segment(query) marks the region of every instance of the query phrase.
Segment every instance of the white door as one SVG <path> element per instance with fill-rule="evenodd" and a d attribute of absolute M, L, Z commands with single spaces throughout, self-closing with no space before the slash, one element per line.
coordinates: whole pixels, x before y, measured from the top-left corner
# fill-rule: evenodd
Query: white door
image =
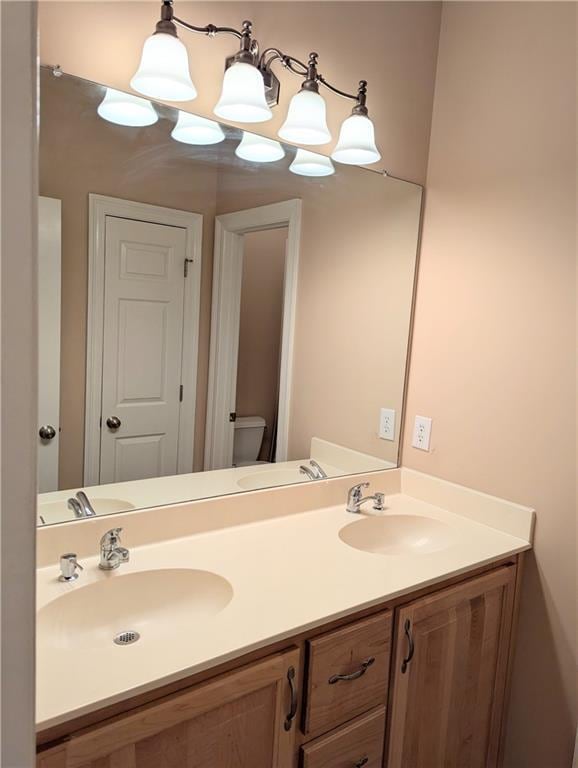
<path fill-rule="evenodd" d="M 38 235 L 38 311 L 39 330 L 38 429 L 38 489 L 40 493 L 58 490 L 60 383 L 61 290 L 61 200 L 39 196 L 38 205 L 39 226 Z"/>
<path fill-rule="evenodd" d="M 187 232 L 184 228 L 106 216 L 105 236 L 104 337 L 103 349 L 100 483 L 108 483 L 177 474 L 180 395 L 182 356 L 185 265 Z"/>

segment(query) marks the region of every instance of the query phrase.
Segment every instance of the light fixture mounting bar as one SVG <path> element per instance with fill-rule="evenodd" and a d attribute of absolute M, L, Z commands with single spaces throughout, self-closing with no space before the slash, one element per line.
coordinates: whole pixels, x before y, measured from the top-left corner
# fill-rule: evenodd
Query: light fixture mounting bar
<path fill-rule="evenodd" d="M 218 34 L 228 34 L 234 36 L 239 40 L 243 38 L 243 33 L 234 28 L 226 27 L 221 27 L 211 24 L 202 27 L 200 26 L 195 26 L 177 17 L 173 16 L 172 20 L 176 25 L 193 32 L 203 34 L 209 37 L 214 37 Z"/>

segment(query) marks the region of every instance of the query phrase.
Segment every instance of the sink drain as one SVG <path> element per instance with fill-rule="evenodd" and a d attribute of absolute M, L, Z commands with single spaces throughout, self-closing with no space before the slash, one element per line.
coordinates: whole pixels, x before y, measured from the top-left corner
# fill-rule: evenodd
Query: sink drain
<path fill-rule="evenodd" d="M 140 639 L 140 634 L 136 631 L 131 630 L 127 631 L 121 632 L 114 636 L 113 640 L 115 644 L 120 645 L 128 645 L 132 644 L 136 642 Z"/>

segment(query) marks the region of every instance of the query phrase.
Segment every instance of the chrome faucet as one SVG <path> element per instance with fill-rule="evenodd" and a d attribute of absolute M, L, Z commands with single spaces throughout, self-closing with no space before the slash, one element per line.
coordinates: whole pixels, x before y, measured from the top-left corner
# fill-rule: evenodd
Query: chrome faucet
<path fill-rule="evenodd" d="M 316 460 L 310 459 L 309 463 L 313 469 L 316 473 L 318 479 L 327 479 L 328 476 Z"/>
<path fill-rule="evenodd" d="M 370 486 L 369 482 L 364 482 L 356 485 L 349 489 L 348 493 L 346 511 L 355 514 L 361 514 L 361 505 L 368 501 L 373 501 L 373 509 L 376 511 L 384 511 L 385 494 L 377 491 L 373 496 L 362 497 L 362 489 Z"/>
<path fill-rule="evenodd" d="M 74 581 L 79 577 L 78 570 L 83 570 L 82 564 L 78 563 L 76 553 L 67 553 L 60 556 L 60 569 L 61 573 L 59 577 L 59 581 L 68 582 Z"/>
<path fill-rule="evenodd" d="M 74 512 L 75 517 L 80 518 L 84 518 L 96 516 L 96 513 L 84 491 L 77 492 L 76 496 L 69 498 L 67 503 L 69 508 Z"/>
<path fill-rule="evenodd" d="M 299 470 L 301 474 L 305 474 L 310 480 L 326 479 L 327 475 L 318 462 L 313 459 L 309 459 L 309 465 L 300 465 Z"/>
<path fill-rule="evenodd" d="M 89 500 L 85 492 L 81 490 L 77 492 L 76 497 L 78 500 L 83 511 L 83 517 L 92 517 L 97 515 Z"/>
<path fill-rule="evenodd" d="M 121 564 L 129 561 L 130 555 L 129 550 L 121 546 L 120 532 L 123 528 L 113 528 L 105 533 L 100 540 L 100 557 L 99 568 L 103 570 L 113 570 L 119 567 Z"/>

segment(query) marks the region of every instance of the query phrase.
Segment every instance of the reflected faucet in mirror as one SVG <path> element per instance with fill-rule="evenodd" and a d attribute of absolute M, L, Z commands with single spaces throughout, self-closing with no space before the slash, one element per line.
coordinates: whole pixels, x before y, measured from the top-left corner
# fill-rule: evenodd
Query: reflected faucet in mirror
<path fill-rule="evenodd" d="M 83 491 L 78 491 L 75 497 L 69 498 L 67 503 L 69 508 L 73 511 L 76 518 L 87 518 L 96 516 L 96 513 L 85 492 Z"/>
<path fill-rule="evenodd" d="M 328 475 L 327 474 L 316 460 L 310 458 L 309 462 L 309 466 L 305 465 L 300 465 L 299 469 L 300 473 L 305 475 L 311 480 L 327 479 Z"/>

